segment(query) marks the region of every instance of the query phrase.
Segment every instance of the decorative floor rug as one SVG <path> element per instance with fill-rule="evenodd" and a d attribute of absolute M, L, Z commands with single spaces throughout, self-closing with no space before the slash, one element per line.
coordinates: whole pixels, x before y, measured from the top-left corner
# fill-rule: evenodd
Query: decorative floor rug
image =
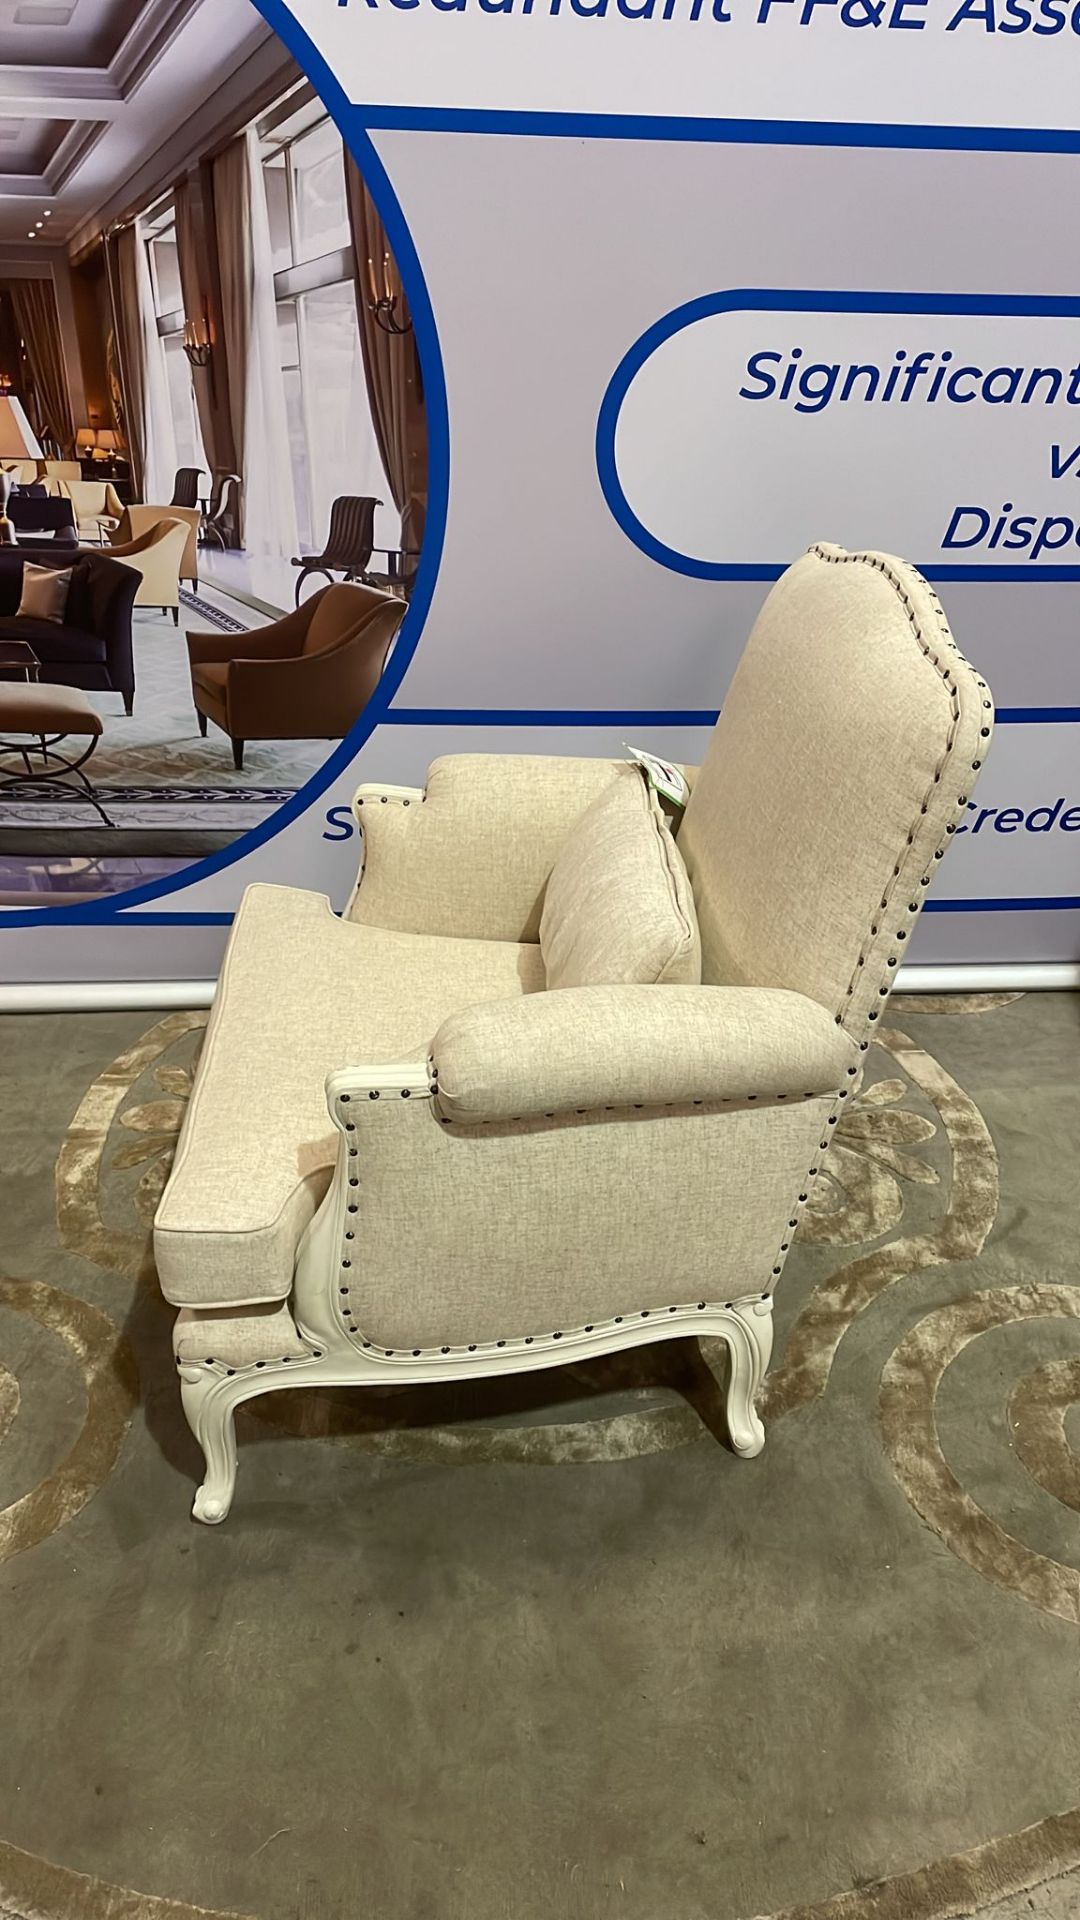
<path fill-rule="evenodd" d="M 6 1018 L 0 1032 L 0 1916 L 28 1920 L 668 1920 L 943 1920 L 976 1912 L 1002 1920 L 1080 1912 L 1080 996 L 895 1001 L 778 1297 L 777 1356 L 764 1393 L 765 1454 L 743 1463 L 728 1451 L 712 1356 L 685 1342 L 553 1373 L 428 1391 L 279 1393 L 240 1415 L 241 1475 L 232 1518 L 213 1532 L 187 1518 L 199 1461 L 178 1407 L 166 1309 L 154 1285 L 149 1232 L 188 1097 L 206 1015 Z"/>
<path fill-rule="evenodd" d="M 198 620 L 226 633 L 242 633 L 265 623 L 252 611 L 249 617 L 239 619 L 233 609 L 237 603 L 216 596 L 212 599 L 183 587 L 180 591 L 181 604 L 187 613 L 194 614 Z"/>
<path fill-rule="evenodd" d="M 113 825 L 130 830 L 140 827 L 152 835 L 158 823 L 172 832 L 206 829 L 243 831 L 260 824 L 294 796 L 296 788 L 287 786 L 176 784 L 116 785 L 94 779 L 94 791 Z M 89 801 L 72 788 L 70 794 L 14 781 L 3 788 L 3 818 L 25 829 L 100 826 L 100 817 Z M 93 762 L 87 772 L 95 774 Z"/>

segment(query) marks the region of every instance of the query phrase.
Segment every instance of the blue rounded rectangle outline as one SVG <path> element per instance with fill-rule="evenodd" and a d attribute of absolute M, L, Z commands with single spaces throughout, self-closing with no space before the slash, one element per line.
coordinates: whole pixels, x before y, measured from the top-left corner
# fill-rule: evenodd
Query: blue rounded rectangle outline
<path fill-rule="evenodd" d="M 638 337 L 618 365 L 602 400 L 596 431 L 596 463 L 600 485 L 609 510 L 624 533 L 648 557 L 672 571 L 695 578 L 722 581 L 776 581 L 791 562 L 738 564 L 697 560 L 664 544 L 651 534 L 630 507 L 618 473 L 615 445 L 619 414 L 632 381 L 651 355 L 672 336 L 701 320 L 725 313 L 752 311 L 810 313 L 1061 318 L 1080 319 L 1080 296 L 979 295 L 739 288 L 703 295 L 668 312 Z M 1011 565 L 915 563 L 931 582 L 1080 582 L 1080 565 L 1035 564 Z"/>

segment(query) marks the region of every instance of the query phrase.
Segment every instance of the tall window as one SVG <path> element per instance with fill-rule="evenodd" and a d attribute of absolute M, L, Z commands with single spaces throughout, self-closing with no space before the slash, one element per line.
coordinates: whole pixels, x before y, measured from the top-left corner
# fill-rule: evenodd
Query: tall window
<path fill-rule="evenodd" d="M 296 510 L 302 544 L 310 551 L 323 545 L 333 502 L 340 494 L 371 495 L 386 503 L 376 518 L 376 540 L 386 546 L 397 545 L 399 532 L 370 416 L 357 313 L 352 242 L 341 136 L 316 99 L 306 99 L 298 106 L 286 104 L 262 126 L 263 173 L 274 263 L 279 343 L 289 425 Z"/>
<path fill-rule="evenodd" d="M 158 332 L 162 348 L 178 465 L 207 469 L 192 381 L 192 371 L 184 350 L 184 302 L 179 266 L 174 210 L 171 199 L 153 210 L 145 225 Z"/>

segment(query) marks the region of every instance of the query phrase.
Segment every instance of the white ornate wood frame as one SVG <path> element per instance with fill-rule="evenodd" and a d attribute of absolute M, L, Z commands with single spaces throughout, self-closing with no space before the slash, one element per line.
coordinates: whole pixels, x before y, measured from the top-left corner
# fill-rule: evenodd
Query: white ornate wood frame
<path fill-rule="evenodd" d="M 237 1482 L 235 1411 L 244 1401 L 266 1392 L 309 1386 L 409 1384 L 483 1377 L 555 1366 L 679 1336 L 706 1336 L 725 1342 L 729 1357 L 726 1405 L 732 1447 L 744 1459 L 760 1454 L 766 1436 L 754 1403 L 770 1361 L 773 1335 L 772 1296 L 760 1293 L 722 1303 L 696 1302 L 643 1310 L 574 1329 L 439 1348 L 391 1349 L 368 1338 L 355 1317 L 363 1308 L 351 1306 L 359 1180 L 352 1102 L 392 1098 L 431 1100 L 437 1092 L 426 1061 L 364 1069 L 345 1069 L 327 1079 L 328 1106 L 341 1137 L 333 1185 L 299 1247 L 292 1309 L 301 1345 L 300 1351 L 234 1368 L 215 1356 L 198 1363 L 183 1358 L 178 1366 L 184 1412 L 205 1456 L 206 1477 L 194 1500 L 194 1518 L 215 1525 L 227 1518 Z"/>

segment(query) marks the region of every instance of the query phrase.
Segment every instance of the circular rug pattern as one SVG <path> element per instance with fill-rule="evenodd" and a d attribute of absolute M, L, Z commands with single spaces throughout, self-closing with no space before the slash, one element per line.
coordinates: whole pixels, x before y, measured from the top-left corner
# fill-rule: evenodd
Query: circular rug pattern
<path fill-rule="evenodd" d="M 930 1571 L 945 1601 L 952 1582 L 972 1579 L 1004 1607 L 1062 1632 L 1080 1625 L 1080 1453 L 1080 1352 L 1059 1349 L 1063 1331 L 1080 1320 L 1080 1291 L 1060 1272 L 1015 1273 L 1011 1236 L 1023 1223 L 1024 1201 L 1008 1196 L 1008 1233 L 989 1267 L 982 1258 L 999 1212 L 997 1153 L 982 1102 L 965 1089 L 963 1032 L 982 1030 L 968 1057 L 981 1063 L 992 1026 L 1020 1003 L 1009 995 L 897 999 L 890 1011 L 906 1028 L 940 1029 L 950 1067 L 898 1025 L 880 1033 L 861 1093 L 845 1115 L 781 1296 L 777 1354 L 761 1406 L 778 1460 L 817 1446 L 821 1418 L 833 1421 L 820 1469 L 845 1484 L 845 1422 L 865 1453 L 873 1437 L 894 1497 L 881 1551 L 910 1559 L 924 1528 L 943 1552 Z M 155 1544 L 141 1488 L 166 1476 L 180 1504 L 192 1466 L 166 1354 L 169 1317 L 154 1282 L 150 1229 L 185 1112 L 207 1016 L 182 1013 L 136 1034 L 89 1080 L 63 1133 L 54 1169 L 59 1256 L 48 1280 L 0 1277 L 0 1469 L 17 1446 L 12 1478 L 0 1481 L 0 1563 L 69 1537 L 73 1562 L 85 1552 L 95 1496 L 110 1488 L 116 1535 Z M 425 1475 L 470 1467 L 601 1470 L 619 1461 L 655 1478 L 674 1472 L 657 1454 L 698 1461 L 708 1474 L 724 1427 L 719 1356 L 684 1341 L 541 1376 L 430 1390 L 297 1392 L 256 1402 L 241 1423 L 241 1445 L 266 1461 L 261 1476 L 269 1533 L 253 1547 L 259 1569 L 274 1536 L 302 1544 L 319 1526 L 340 1527 L 326 1493 L 299 1507 L 289 1479 L 275 1528 L 272 1489 L 310 1441 L 323 1488 L 334 1485 L 325 1444 L 352 1451 L 382 1477 L 409 1467 L 418 1503 Z M 1080 1812 L 1049 1812 L 955 1851 L 928 1848 L 925 1864 L 874 1878 L 804 1902 L 769 1908 L 769 1920 L 949 1920 L 1080 1866 Z M 264 1920 L 259 1900 L 178 1900 L 178 1864 L 169 1869 L 172 1895 L 131 1892 L 143 1876 L 110 1877 L 49 1863 L 66 1852 L 62 1838 L 45 1850 L 0 1842 L 0 1918 L 21 1920 Z M 582 1919 L 621 1914 L 634 1886 L 628 1866 L 602 1891 L 586 1892 L 567 1863 L 567 1912 Z M 744 1556 L 774 1553 L 783 1536 L 751 1499 L 731 1548 Z M 243 1479 L 237 1512 L 218 1544 L 192 1543 L 207 1570 L 244 1548 Z M 324 1907 L 317 1874 L 287 1912 L 301 1920 L 350 1920 L 354 1905 Z M 291 1844 L 292 1824 L 273 1824 L 248 1851 L 250 1877 Z M 444 1919 L 402 1883 L 388 1920 Z M 386 1485 L 368 1515 L 374 1564 L 387 1553 Z M 721 1920 L 763 1913 L 746 1888 L 709 1909 Z M 219 1591 L 229 1606 L 257 1593 L 239 1570 Z M 667 1486 L 672 1501 L 686 1503 L 698 1481 L 691 1467 Z M 685 1873 L 671 1882 L 672 1915 L 705 1910 L 683 1900 Z M 35 1414 L 46 1369 L 55 1413 Z M 711 1844 L 705 1824 L 687 1832 L 692 1851 Z M 198 1617 L 197 1587 L 177 1620 Z M 751 1480 L 722 1484 L 725 1505 Z M 353 1634 L 343 1653 L 362 1654 L 365 1640 Z M 161 1720 L 163 1738 L 180 1729 L 174 1714 Z M 577 1497 L 571 1476 L 563 1500 L 568 1515 Z"/>

